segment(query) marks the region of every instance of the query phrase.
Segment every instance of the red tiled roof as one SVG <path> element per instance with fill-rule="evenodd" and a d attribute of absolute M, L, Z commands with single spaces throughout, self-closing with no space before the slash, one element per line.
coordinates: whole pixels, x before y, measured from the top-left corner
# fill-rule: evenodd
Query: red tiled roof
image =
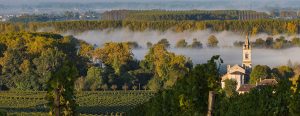
<path fill-rule="evenodd" d="M 239 89 L 236 91 L 249 91 L 253 88 L 255 88 L 255 85 L 247 84 L 243 84 L 245 85 L 241 85 Z"/>
<path fill-rule="evenodd" d="M 261 81 L 257 84 L 260 85 L 276 85 L 278 82 L 277 83 L 276 79 L 265 79 Z"/>

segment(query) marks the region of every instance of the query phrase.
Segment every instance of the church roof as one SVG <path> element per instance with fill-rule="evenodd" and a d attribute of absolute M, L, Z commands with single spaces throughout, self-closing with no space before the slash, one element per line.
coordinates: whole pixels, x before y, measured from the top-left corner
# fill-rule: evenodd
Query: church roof
<path fill-rule="evenodd" d="M 240 74 L 245 74 L 245 69 L 239 65 L 235 64 L 237 65 L 235 65 L 231 67 L 230 68 L 228 73 L 233 74 L 239 73 Z"/>
<path fill-rule="evenodd" d="M 249 84 L 243 84 L 245 85 L 241 85 L 239 89 L 236 91 L 240 91 L 247 92 L 251 90 L 251 89 L 257 87 L 255 85 Z"/>
<path fill-rule="evenodd" d="M 230 74 L 235 74 L 244 75 L 246 73 L 239 71 L 233 71 L 235 72 L 230 72 Z"/>

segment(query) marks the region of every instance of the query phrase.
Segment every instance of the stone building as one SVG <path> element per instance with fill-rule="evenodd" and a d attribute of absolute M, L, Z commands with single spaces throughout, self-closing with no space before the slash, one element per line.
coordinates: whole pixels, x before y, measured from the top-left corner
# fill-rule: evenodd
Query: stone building
<path fill-rule="evenodd" d="M 249 76 L 251 71 L 252 66 L 251 51 L 252 49 L 250 41 L 248 36 L 246 36 L 245 43 L 243 45 L 243 56 L 242 65 L 238 65 L 238 64 L 232 66 L 228 65 L 227 66 L 227 72 L 226 74 L 222 76 L 221 81 L 221 87 L 224 88 L 225 86 L 225 82 L 223 82 L 227 79 L 231 79 L 236 80 L 237 84 L 237 85 L 236 89 L 238 90 L 242 85 L 246 84 L 246 81 L 249 80 Z"/>

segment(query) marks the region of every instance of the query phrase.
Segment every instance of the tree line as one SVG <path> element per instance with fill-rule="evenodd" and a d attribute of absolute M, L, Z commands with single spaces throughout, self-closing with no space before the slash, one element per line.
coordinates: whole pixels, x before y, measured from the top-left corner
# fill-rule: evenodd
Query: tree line
<path fill-rule="evenodd" d="M 101 19 L 104 20 L 139 20 L 152 21 L 173 20 L 178 20 L 176 21 L 185 20 L 228 20 L 249 19 L 268 18 L 268 14 L 262 12 L 258 12 L 249 10 L 192 10 L 178 11 L 158 10 L 113 10 L 111 11 L 107 11 L 102 14 Z"/>
<path fill-rule="evenodd" d="M 279 38 L 274 39 L 274 38 L 270 36 L 265 39 L 259 38 L 257 39 L 253 42 L 251 42 L 252 47 L 256 48 L 260 48 L 277 49 L 281 49 L 295 47 L 300 47 L 300 38 L 296 37 L 294 37 L 290 40 L 286 39 L 284 36 L 280 36 Z M 242 47 L 242 46 L 244 42 L 242 41 L 236 41 L 235 43 L 234 41 L 234 46 L 238 47 Z"/>
<path fill-rule="evenodd" d="M 264 19 L 262 20 L 247 20 L 243 21 L 235 20 L 222 20 L 200 21 L 131 21 L 127 20 L 119 21 L 108 20 L 94 21 L 72 21 L 50 22 L 42 22 L 20 23 L 0 23 L 0 29 L 1 33 L 10 32 L 15 32 L 26 31 L 35 32 L 40 31 L 61 33 L 68 32 L 82 32 L 92 30 L 116 29 L 123 28 L 127 28 L 132 31 L 140 31 L 153 30 L 164 31 L 171 30 L 175 32 L 192 31 L 200 30 L 204 30 L 208 29 L 214 32 L 226 31 L 230 31 L 243 33 L 252 32 L 252 35 L 255 35 L 259 33 L 266 33 L 271 35 L 286 34 L 293 35 L 299 33 L 300 20 L 294 19 L 296 20 L 280 20 Z"/>

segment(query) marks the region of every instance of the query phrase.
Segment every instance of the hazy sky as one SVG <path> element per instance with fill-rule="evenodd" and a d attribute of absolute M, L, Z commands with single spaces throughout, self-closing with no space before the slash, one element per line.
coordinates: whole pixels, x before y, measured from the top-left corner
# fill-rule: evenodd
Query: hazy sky
<path fill-rule="evenodd" d="M 126 9 L 133 10 L 146 10 L 153 9 L 176 10 L 192 10 L 196 9 L 201 10 L 249 10 L 264 11 L 268 12 L 273 9 L 276 8 L 300 9 L 300 0 L 0 0 L 0 13 L 18 13 L 16 14 L 23 13 L 38 13 L 57 12 L 74 10 L 85 11 L 89 10 L 101 12 L 112 10 Z"/>
<path fill-rule="evenodd" d="M 208 4 L 213 7 L 215 5 L 220 5 L 216 3 L 218 2 L 231 4 L 236 7 L 242 7 L 246 5 L 253 5 L 253 7 L 260 6 L 296 6 L 300 4 L 294 4 L 300 2 L 300 0 L 0 0 L 0 4 L 18 5 L 22 4 L 23 6 L 24 4 L 29 5 L 41 3 L 46 2 L 67 2 L 72 3 L 70 2 L 77 3 L 84 3 L 103 2 L 124 2 L 122 3 L 131 2 L 144 2 L 148 3 L 155 2 L 171 2 L 169 3 L 183 2 L 202 3 L 200 2 L 210 3 L 212 4 Z"/>

